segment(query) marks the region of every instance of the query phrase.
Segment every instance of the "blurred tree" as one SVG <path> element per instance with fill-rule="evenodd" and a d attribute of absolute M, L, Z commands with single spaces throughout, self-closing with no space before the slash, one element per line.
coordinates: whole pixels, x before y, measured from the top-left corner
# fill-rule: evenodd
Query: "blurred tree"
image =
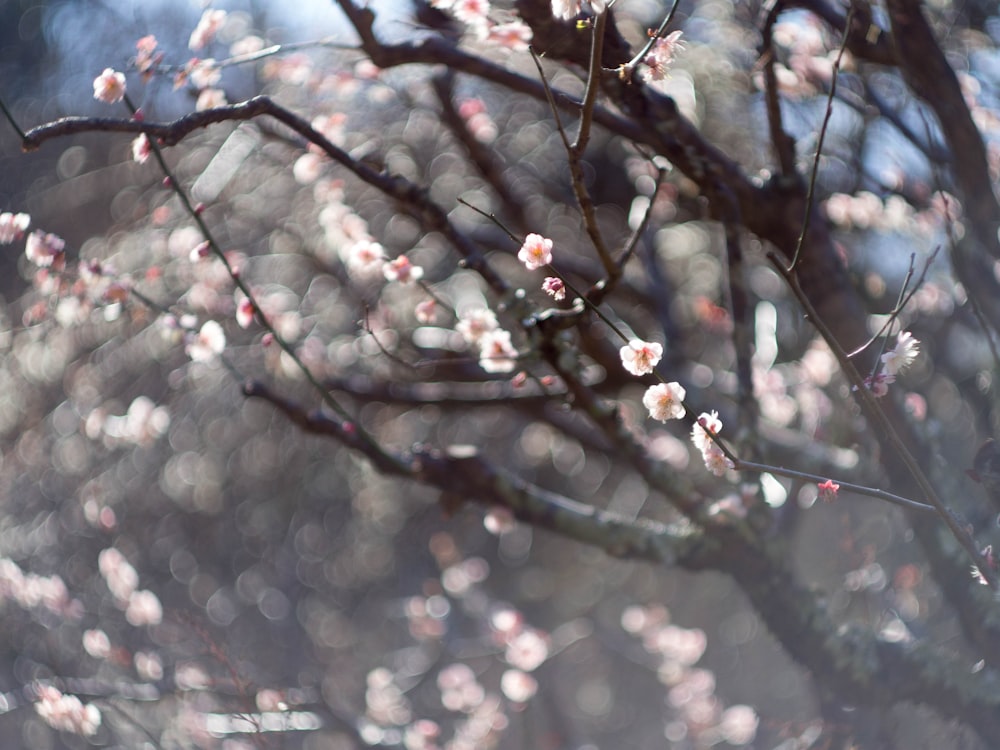
<path fill-rule="evenodd" d="M 973 480 L 994 484 L 984 440 L 996 432 L 995 337 L 1000 325 L 995 17 L 987 6 L 802 2 L 694 4 L 446 1 L 417 6 L 412 16 L 338 0 L 344 22 L 315 23 L 315 42 L 289 41 L 265 9 L 207 8 L 189 33 L 131 39 L 90 74 L 102 117 L 32 118 L 45 108 L 5 103 L 7 119 L 25 151 L 63 149 L 50 177 L 0 217 L 0 242 L 25 242 L 20 267 L 33 289 L 3 307 L 0 414 L 5 510 L 0 533 L 2 731 L 25 747 L 104 745 L 176 747 L 825 747 L 996 747 L 1000 740 L 998 577 L 992 551 L 996 508 Z M 186 94 L 195 111 L 173 120 L 170 86 Z M 122 148 L 131 139 L 131 161 L 107 163 L 107 148 Z"/>

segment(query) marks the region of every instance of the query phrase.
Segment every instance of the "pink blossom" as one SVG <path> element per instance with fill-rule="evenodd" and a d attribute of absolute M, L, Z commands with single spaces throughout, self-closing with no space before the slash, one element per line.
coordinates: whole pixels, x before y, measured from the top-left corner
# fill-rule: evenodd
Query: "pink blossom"
<path fill-rule="evenodd" d="M 874 376 L 867 376 L 864 381 L 864 385 L 872 394 L 876 398 L 884 397 L 888 392 L 888 386 L 895 382 L 895 375 L 884 371 L 878 373 Z"/>
<path fill-rule="evenodd" d="M 138 585 L 138 573 L 121 552 L 115 548 L 111 547 L 101 551 L 98 556 L 98 568 L 112 594 L 121 602 L 127 602 Z"/>
<path fill-rule="evenodd" d="M 717 412 L 702 413 L 692 429 L 691 438 L 694 445 L 700 451 L 706 467 L 709 471 L 717 476 L 723 476 L 728 469 L 734 468 L 734 464 L 725 454 L 720 446 L 711 436 L 717 436 L 723 427 L 722 422 L 718 418 Z"/>
<path fill-rule="evenodd" d="M 561 278 L 554 277 L 546 277 L 542 285 L 543 290 L 557 301 L 563 300 L 566 296 L 565 285 Z"/>
<path fill-rule="evenodd" d="M 369 239 L 362 239 L 350 246 L 346 252 L 348 269 L 360 278 L 372 277 L 381 271 L 385 260 L 385 253 L 382 245 Z"/>
<path fill-rule="evenodd" d="M 111 654 L 111 645 L 110 640 L 105 632 L 99 629 L 91 629 L 84 632 L 82 638 L 82 644 L 86 652 L 92 657 L 98 659 L 105 659 Z"/>
<path fill-rule="evenodd" d="M 643 404 L 649 412 L 651 418 L 663 422 L 672 419 L 678 419 L 683 417 L 686 412 L 682 402 L 686 395 L 685 389 L 677 382 L 665 383 L 650 386 L 646 391 L 643 397 Z"/>
<path fill-rule="evenodd" d="M 643 61 L 646 67 L 642 76 L 648 81 L 658 81 L 664 79 L 677 52 L 684 46 L 680 39 L 682 32 L 677 30 L 664 37 L 658 38 L 650 51 Z"/>
<path fill-rule="evenodd" d="M 892 350 L 882 355 L 881 360 L 887 374 L 894 376 L 909 366 L 919 353 L 919 341 L 913 337 L 909 331 L 902 331 L 897 336 L 897 343 Z"/>
<path fill-rule="evenodd" d="M 571 20 L 575 18 L 580 14 L 582 9 L 581 0 L 552 0 L 552 16 L 557 19 Z"/>
<path fill-rule="evenodd" d="M 213 87 L 221 80 L 221 71 L 217 65 L 215 58 L 207 58 L 198 61 L 192 66 L 189 72 L 189 76 L 192 83 L 196 88 L 201 89 Z"/>
<path fill-rule="evenodd" d="M 0 214 L 0 244 L 8 244 L 20 239 L 30 224 L 31 220 L 29 214 L 4 212 Z"/>
<path fill-rule="evenodd" d="M 487 41 L 514 52 L 524 52 L 528 50 L 532 39 L 532 32 L 531 27 L 518 19 L 507 23 L 490 25 L 485 33 Z"/>
<path fill-rule="evenodd" d="M 501 690 L 507 698 L 515 703 L 524 703 L 531 699 L 537 691 L 538 684 L 534 677 L 520 670 L 513 669 L 505 671 L 501 678 Z"/>
<path fill-rule="evenodd" d="M 203 14 L 196 27 L 192 32 L 189 39 L 189 48 L 192 50 L 198 50 L 204 47 L 211 42 L 225 21 L 227 15 L 224 10 L 218 10 L 206 9 Z"/>
<path fill-rule="evenodd" d="M 189 333 L 185 350 L 189 357 L 195 362 L 208 362 L 214 360 L 225 348 L 226 340 L 224 332 L 218 321 L 208 320 L 201 328 L 197 334 Z"/>
<path fill-rule="evenodd" d="M 638 376 L 651 373 L 662 358 L 663 348 L 661 344 L 634 339 L 620 349 L 620 355 L 623 366 L 629 373 Z"/>
<path fill-rule="evenodd" d="M 131 147 L 133 160 L 141 164 L 147 161 L 152 152 L 152 146 L 146 134 L 143 133 L 133 140 Z"/>
<path fill-rule="evenodd" d="M 522 262 L 528 270 L 535 270 L 551 263 L 553 241 L 538 234 L 528 234 L 518 253 L 518 260 Z"/>
<path fill-rule="evenodd" d="M 422 267 L 415 265 L 404 255 L 401 255 L 396 258 L 385 263 L 382 270 L 385 277 L 388 281 L 398 281 L 403 284 L 408 284 L 419 280 L 423 275 L 423 271 Z"/>
<path fill-rule="evenodd" d="M 456 331 L 470 344 L 474 345 L 479 344 L 485 334 L 497 330 L 499 326 L 496 316 L 491 310 L 483 308 L 464 311 L 455 327 Z"/>
<path fill-rule="evenodd" d="M 129 599 L 125 614 L 126 619 L 132 626 L 137 627 L 148 625 L 158 625 L 162 620 L 162 606 L 158 598 L 152 591 L 144 590 L 133 592 Z"/>
<path fill-rule="evenodd" d="M 249 298 L 244 296 L 237 302 L 236 317 L 237 322 L 240 327 L 246 329 L 251 325 L 254 319 L 255 309 Z"/>
<path fill-rule="evenodd" d="M 451 6 L 451 11 L 457 19 L 470 26 L 481 26 L 487 24 L 490 7 L 488 0 L 455 0 Z"/>
<path fill-rule="evenodd" d="M 138 40 L 136 44 L 137 54 L 135 62 L 137 70 L 141 73 L 148 74 L 151 70 L 162 58 L 162 54 L 153 56 L 157 46 L 157 41 L 154 35 L 147 35 Z"/>
<path fill-rule="evenodd" d="M 211 88 L 206 88 L 201 91 L 196 102 L 196 111 L 202 111 L 224 106 L 228 103 L 223 90 Z"/>
<path fill-rule="evenodd" d="M 111 68 L 107 68 L 93 81 L 94 98 L 109 104 L 118 102 L 122 100 L 126 91 L 126 82 L 124 74 L 117 72 Z"/>
<path fill-rule="evenodd" d="M 37 686 L 38 697 L 35 707 L 37 713 L 49 726 L 60 731 L 86 736 L 92 736 L 96 733 L 101 723 L 101 715 L 98 709 L 92 704 L 83 705 L 78 697 L 61 693 L 58 689 L 50 685 Z"/>
<path fill-rule="evenodd" d="M 528 672 L 535 670 L 545 662 L 550 653 L 548 639 L 536 630 L 526 629 L 510 640 L 508 643 L 504 658 L 513 667 Z"/>
<path fill-rule="evenodd" d="M 433 322 L 436 312 L 437 304 L 434 299 L 428 299 L 422 301 L 416 305 L 415 314 L 417 321 L 423 324 L 428 324 Z"/>
<path fill-rule="evenodd" d="M 483 334 L 479 341 L 480 349 L 480 365 L 486 372 L 495 373 L 503 373 L 510 372 L 516 367 L 518 354 L 511 342 L 511 335 L 507 330 L 497 329 Z"/>
<path fill-rule="evenodd" d="M 824 482 L 818 483 L 819 497 L 825 502 L 833 501 L 837 496 L 840 486 L 839 484 L 835 483 L 830 479 L 829 479 Z"/>
<path fill-rule="evenodd" d="M 26 258 L 36 265 L 43 268 L 59 266 L 64 258 L 64 252 L 65 242 L 60 237 L 37 230 L 28 235 L 25 250 Z"/>

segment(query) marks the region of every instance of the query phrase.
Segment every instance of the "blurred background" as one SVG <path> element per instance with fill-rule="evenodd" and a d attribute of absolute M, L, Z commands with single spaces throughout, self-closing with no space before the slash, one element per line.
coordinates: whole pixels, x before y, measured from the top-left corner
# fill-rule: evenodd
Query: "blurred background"
<path fill-rule="evenodd" d="M 98 262 L 106 275 L 126 279 L 160 307 L 109 304 L 30 265 L 16 242 L 3 255 L 0 361 L 0 732 L 4 747 L 324 748 L 389 747 L 611 748 L 820 747 L 822 693 L 773 640 L 731 580 L 626 562 L 523 526 L 484 525 L 484 510 L 468 505 L 449 517 L 429 489 L 382 478 L 365 460 L 330 440 L 304 434 L 271 406 L 242 396 L 241 378 L 257 377 L 311 410 L 319 402 L 290 361 L 232 322 L 238 298 L 219 261 L 190 258 L 201 238 L 153 162 L 135 163 L 129 136 L 103 133 L 61 139 L 24 154 L 11 127 L 0 129 L 0 210 L 30 213 L 33 225 L 66 239 L 69 258 Z M 535 484 L 622 514 L 679 520 L 559 399 L 514 401 L 506 377 L 488 377 L 453 335 L 454 317 L 422 325 L 413 318 L 422 289 L 353 276 L 343 253 L 360 231 L 420 264 L 436 294 L 458 311 L 494 306 L 488 292 L 444 242 L 269 121 L 213 126 L 164 152 L 184 187 L 206 203 L 205 219 L 299 355 L 383 444 L 400 451 L 416 443 L 479 445 L 492 460 Z M 517 232 L 542 231 L 562 249 L 582 247 L 563 153 L 547 107 L 469 78 L 409 67 L 379 72 L 364 64 L 338 9 L 328 1 L 215 3 L 229 15 L 214 42 L 194 53 L 187 42 L 204 9 L 197 2 L 0 2 L 0 94 L 23 130 L 65 115 L 128 116 L 92 97 L 92 81 L 106 66 L 127 72 L 129 95 L 150 120 L 168 120 L 194 109 L 199 91 L 162 74 L 145 83 L 131 67 L 137 39 L 153 33 L 171 71 L 195 56 L 223 59 L 249 37 L 293 47 L 251 64 L 223 68 L 218 86 L 232 103 L 265 92 L 307 118 L 332 115 L 331 137 L 349 153 L 422 183 L 511 281 L 536 289 L 501 230 L 457 201 L 494 211 Z M 637 148 L 598 131 L 586 162 L 604 231 L 621 242 L 651 200 L 654 220 L 612 306 L 614 317 L 643 339 L 666 341 L 669 365 L 699 389 L 693 401 L 726 417 L 735 409 L 728 318 L 721 289 L 722 237 L 687 180 L 675 171 L 653 196 L 654 168 Z M 945 235 L 934 167 L 885 113 L 896 113 L 933 144 L 938 136 L 895 78 L 847 66 L 824 154 L 818 189 L 856 284 L 865 291 L 875 327 L 892 306 L 911 258 L 921 269 Z M 831 615 L 901 637 L 922 637 L 970 662 L 899 512 L 868 498 L 817 504 L 815 485 L 770 477 L 763 484 L 805 582 L 827 592 Z M 878 486 L 874 443 L 847 402 L 847 385 L 749 236 L 757 320 L 758 388 L 765 422 L 760 439 L 776 462 Z M 770 162 L 757 69 L 757 7 L 715 0 L 682 4 L 676 23 L 687 43 L 663 87 L 710 140 L 762 181 Z M 989 352 L 974 322 L 953 312 L 961 297 L 940 257 L 905 315 L 923 352 L 903 386 L 912 415 L 940 445 L 940 460 L 960 474 L 991 427 L 992 378 Z M 790 13 L 779 37 L 789 127 L 808 168 L 838 40 L 805 13 Z M 947 35 L 989 139 L 995 130 L 995 16 L 942 4 L 935 11 L 966 35 Z M 99 707 L 103 726 L 87 739 L 52 729 L 31 706 L 40 680 Z M 693 473 L 710 496 L 731 501 L 740 488 L 705 475 L 682 427 L 646 426 L 656 456 Z M 165 313 L 225 322 L 228 366 L 191 361 Z M 916 709 L 892 718 L 899 747 L 978 747 L 966 732 Z M 386 39 L 411 39 L 436 33 L 398 2 L 373 5 Z M 643 425 L 642 386 L 594 365 L 630 425 Z M 127 611 L 111 582 L 123 578 L 157 596 L 163 620 L 147 625 Z M 661 21 L 659 4 L 626 0 L 619 21 L 634 44 Z M 493 154 L 509 193 L 498 196 L 470 162 L 471 142 Z M 961 512 L 986 525 L 979 488 L 958 476 Z M 600 275 L 597 262 L 582 249 L 564 256 L 567 270 L 583 281 Z M 580 71 L 549 66 L 552 84 L 580 93 Z M 532 77 L 531 57 L 498 49 L 485 53 Z M 450 102 L 471 140 L 444 123 Z"/>

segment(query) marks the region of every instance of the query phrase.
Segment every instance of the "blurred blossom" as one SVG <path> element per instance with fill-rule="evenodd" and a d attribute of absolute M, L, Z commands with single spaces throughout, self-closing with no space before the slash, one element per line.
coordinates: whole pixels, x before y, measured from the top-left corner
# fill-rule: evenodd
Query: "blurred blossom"
<path fill-rule="evenodd" d="M 501 678 L 501 690 L 508 699 L 516 703 L 524 703 L 531 699 L 537 691 L 538 684 L 534 677 L 520 670 L 506 670 Z"/>
<path fill-rule="evenodd" d="M 213 87 L 221 80 L 221 71 L 213 58 L 199 60 L 190 68 L 189 77 L 192 84 L 197 88 L 201 89 Z"/>
<path fill-rule="evenodd" d="M 29 214 L 4 212 L 0 214 L 0 244 L 8 244 L 20 239 L 24 234 L 29 225 L 31 220 Z"/>
<path fill-rule="evenodd" d="M 99 629 L 91 629 L 84 632 L 82 638 L 82 644 L 86 652 L 92 657 L 96 659 L 105 659 L 111 654 L 111 645 L 110 640 L 105 632 Z"/>
<path fill-rule="evenodd" d="M 484 335 L 498 329 L 498 322 L 496 316 L 491 310 L 482 308 L 464 311 L 454 329 L 470 344 L 474 345 L 479 344 Z"/>
<path fill-rule="evenodd" d="M 370 278 L 380 273 L 385 262 L 385 253 L 382 245 L 369 239 L 363 239 L 351 245 L 346 252 L 348 270 L 360 278 Z"/>
<path fill-rule="evenodd" d="M 126 82 L 124 74 L 116 71 L 111 68 L 106 68 L 93 82 L 94 98 L 107 103 L 116 103 L 122 100 L 126 91 Z"/>
<path fill-rule="evenodd" d="M 488 373 L 503 373 L 510 372 L 516 368 L 518 353 L 511 343 L 511 336 L 508 331 L 501 329 L 485 332 L 480 339 L 480 366 Z"/>
<path fill-rule="evenodd" d="M 63 263 L 65 242 L 59 237 L 55 235 L 36 230 L 28 236 L 25 249 L 25 254 L 28 260 L 39 267 L 60 267 Z"/>
<path fill-rule="evenodd" d="M 488 22 L 488 15 L 490 11 L 490 5 L 488 0 L 454 0 L 451 5 L 450 9 L 456 18 L 466 24 L 474 27 L 485 26 Z"/>
<path fill-rule="evenodd" d="M 152 153 L 152 147 L 147 135 L 143 133 L 133 140 L 131 145 L 131 149 L 133 160 L 141 164 L 145 163 Z"/>
<path fill-rule="evenodd" d="M 507 23 L 489 25 L 486 29 L 486 41 L 514 52 L 524 52 L 528 51 L 532 38 L 532 32 L 531 27 L 518 19 Z"/>
<path fill-rule="evenodd" d="M 98 568 L 112 594 L 122 603 L 128 602 L 138 585 L 138 573 L 119 550 L 112 547 L 101 551 L 98 556 Z"/>
<path fill-rule="evenodd" d="M 422 718 L 408 726 L 404 733 L 403 743 L 406 750 L 440 750 L 437 741 L 441 732 L 440 726 L 436 722 Z"/>
<path fill-rule="evenodd" d="M 516 527 L 516 520 L 513 514 L 509 509 L 497 506 L 493 506 L 488 510 L 484 516 L 484 527 L 492 534 L 498 536 L 511 531 Z"/>
<path fill-rule="evenodd" d="M 265 712 L 283 711 L 287 711 L 289 707 L 284 695 L 281 691 L 270 689 L 261 689 L 256 693 L 255 703 L 258 709 Z"/>
<path fill-rule="evenodd" d="M 163 666 L 161 658 L 156 653 L 148 651 L 140 651 L 135 654 L 134 663 L 136 671 L 140 678 L 149 681 L 157 681 L 163 678 Z"/>
<path fill-rule="evenodd" d="M 236 320 L 239 326 L 245 329 L 249 327 L 253 322 L 255 314 L 255 309 L 250 299 L 245 296 L 240 296 L 236 309 Z"/>
<path fill-rule="evenodd" d="M 187 337 L 186 352 L 193 361 L 200 362 L 211 362 L 225 349 L 226 341 L 225 335 L 221 325 L 216 321 L 209 319 L 201 328 L 197 335 L 189 332 Z"/>
<path fill-rule="evenodd" d="M 198 50 L 209 44 L 214 38 L 222 26 L 226 19 L 227 13 L 223 10 L 206 9 L 194 30 L 192 32 L 189 39 L 188 45 L 191 50 Z"/>
<path fill-rule="evenodd" d="M 643 397 L 643 404 L 649 412 L 650 417 L 661 422 L 665 422 L 670 419 L 681 419 L 686 412 L 682 402 L 686 395 L 685 389 L 676 382 L 658 384 L 648 388 Z"/>
<path fill-rule="evenodd" d="M 125 614 L 126 619 L 133 627 L 140 627 L 148 625 L 158 625 L 162 620 L 162 606 L 158 598 L 152 591 L 144 590 L 133 592 L 129 599 Z"/>
<path fill-rule="evenodd" d="M 631 374 L 639 376 L 651 373 L 662 358 L 663 346 L 654 342 L 647 342 L 636 339 L 631 341 L 620 349 L 620 355 L 623 367 Z"/>
<path fill-rule="evenodd" d="M 646 66 L 643 72 L 643 77 L 648 81 L 659 81 L 665 79 L 676 54 L 685 46 L 680 40 L 682 32 L 678 30 L 672 32 L 665 37 L 658 38 L 650 51 L 643 60 L 643 64 Z"/>
<path fill-rule="evenodd" d="M 545 662 L 549 655 L 549 648 L 548 639 L 536 630 L 526 629 L 509 641 L 504 657 L 508 664 L 518 669 L 528 672 L 535 670 Z"/>
<path fill-rule="evenodd" d="M 221 89 L 210 88 L 206 88 L 201 90 L 198 96 L 195 108 L 197 112 L 224 106 L 228 103 L 225 94 Z"/>
<path fill-rule="evenodd" d="M 93 736 L 101 725 L 101 714 L 93 704 L 84 705 L 77 696 L 65 695 L 52 685 L 41 685 L 36 688 L 38 695 L 35 705 L 36 712 L 48 724 L 57 730 L 84 736 Z"/>
<path fill-rule="evenodd" d="M 418 322 L 426 325 L 433 322 L 435 316 L 437 304 L 434 299 L 428 299 L 422 301 L 416 305 L 414 313 Z"/>
<path fill-rule="evenodd" d="M 396 258 L 383 264 L 383 273 L 387 281 L 398 281 L 403 284 L 413 283 L 423 277 L 423 268 L 413 264 L 405 255 L 401 255 Z"/>
<path fill-rule="evenodd" d="M 528 270 L 535 270 L 552 263 L 552 253 L 553 241 L 538 234 L 528 234 L 518 252 L 517 259 L 524 264 Z"/>
<path fill-rule="evenodd" d="M 162 60 L 162 52 L 158 55 L 154 54 L 157 47 L 157 41 L 154 35 L 148 35 L 139 39 L 136 43 L 136 47 L 137 53 L 135 61 L 136 69 L 141 73 L 150 73 L 151 69 Z"/>
<path fill-rule="evenodd" d="M 480 685 L 472 669 L 463 663 L 455 663 L 441 670 L 438 675 L 437 684 L 441 697 L 442 706 L 451 711 L 462 712 L 471 712 L 482 703 L 486 695 L 484 688 Z"/>
<path fill-rule="evenodd" d="M 195 662 L 189 661 L 178 664 L 175 670 L 175 681 L 179 690 L 205 690 L 211 683 L 211 679 L 203 667 Z"/>
<path fill-rule="evenodd" d="M 556 19 L 571 20 L 575 18 L 580 14 L 582 9 L 581 0 L 552 0 L 552 14 Z"/>
<path fill-rule="evenodd" d="M 756 712 L 749 706 L 743 705 L 734 705 L 723 711 L 718 727 L 719 732 L 726 742 L 735 746 L 748 744 L 754 740 L 759 722 Z"/>

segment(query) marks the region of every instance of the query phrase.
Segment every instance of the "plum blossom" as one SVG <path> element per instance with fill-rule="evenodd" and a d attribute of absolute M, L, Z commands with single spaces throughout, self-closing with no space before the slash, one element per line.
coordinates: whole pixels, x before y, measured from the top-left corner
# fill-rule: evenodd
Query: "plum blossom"
<path fill-rule="evenodd" d="M 228 103 L 224 92 L 220 89 L 211 88 L 207 88 L 200 91 L 196 104 L 196 111 L 202 111 L 224 106 Z"/>
<path fill-rule="evenodd" d="M 472 27 L 481 27 L 487 25 L 490 8 L 489 0 L 455 0 L 451 5 L 450 10 L 458 20 Z"/>
<path fill-rule="evenodd" d="M 211 42 L 225 21 L 227 14 L 225 10 L 220 10 L 206 9 L 203 14 L 196 27 L 192 32 L 189 39 L 189 49 L 194 50 L 201 49 Z"/>
<path fill-rule="evenodd" d="M 157 47 L 157 41 L 154 35 L 148 35 L 139 39 L 136 43 L 137 55 L 135 61 L 136 69 L 141 73 L 146 74 L 143 78 L 148 78 L 153 67 L 162 60 L 163 54 L 154 54 Z"/>
<path fill-rule="evenodd" d="M 649 412 L 651 418 L 663 422 L 672 419 L 678 419 L 683 417 L 686 412 L 682 402 L 686 395 L 685 389 L 676 382 L 654 385 L 648 388 L 643 397 L 643 404 Z"/>
<path fill-rule="evenodd" d="M 526 703 L 537 692 L 538 684 L 534 677 L 520 670 L 506 670 L 501 678 L 501 690 L 507 698 L 515 703 Z"/>
<path fill-rule="evenodd" d="M 398 281 L 403 284 L 408 284 L 419 280 L 423 275 L 423 268 L 413 264 L 405 255 L 401 255 L 396 258 L 385 263 L 382 270 L 385 277 L 388 281 Z"/>
<path fill-rule="evenodd" d="M 495 314 L 487 308 L 479 308 L 464 312 L 455 327 L 456 331 L 470 344 L 474 345 L 478 344 L 486 334 L 498 329 L 499 325 Z"/>
<path fill-rule="evenodd" d="M 718 435 L 723 426 L 716 411 L 709 413 L 702 413 L 693 427 L 691 434 L 691 441 L 700 452 L 707 469 L 717 476 L 723 476 L 728 469 L 734 468 L 733 462 L 727 458 L 719 445 L 712 437 Z"/>
<path fill-rule="evenodd" d="M 50 685 L 39 685 L 37 689 L 38 697 L 35 708 L 39 716 L 54 729 L 84 736 L 93 736 L 101 725 L 101 714 L 93 704 L 84 705 L 77 696 L 62 694 L 58 689 Z"/>
<path fill-rule="evenodd" d="M 109 104 L 117 103 L 123 99 L 126 91 L 126 82 L 124 74 L 116 71 L 111 68 L 106 68 L 93 82 L 94 98 Z"/>
<path fill-rule="evenodd" d="M 508 641 L 504 657 L 508 664 L 517 669 L 527 672 L 534 671 L 546 661 L 550 654 L 549 640 L 541 633 L 533 629 L 525 629 Z"/>
<path fill-rule="evenodd" d="M 43 268 L 59 266 L 64 257 L 65 241 L 55 235 L 36 230 L 28 236 L 25 249 L 26 258 L 36 265 Z"/>
<path fill-rule="evenodd" d="M 237 302 L 236 314 L 235 315 L 237 323 L 241 328 L 246 329 L 251 325 L 254 319 L 255 311 L 254 305 L 249 298 L 242 296 Z"/>
<path fill-rule="evenodd" d="M 518 260 L 522 262 L 528 270 L 535 270 L 551 263 L 553 241 L 535 233 L 527 234 L 523 244 L 518 253 Z"/>
<path fill-rule="evenodd" d="M 155 593 L 148 590 L 134 591 L 129 599 L 125 614 L 126 619 L 133 627 L 140 627 L 146 625 L 158 625 L 162 620 L 163 612 L 161 603 Z"/>
<path fill-rule="evenodd" d="M 495 373 L 503 373 L 510 372 L 516 367 L 518 353 L 511 343 L 511 335 L 508 331 L 501 329 L 496 329 L 483 334 L 479 341 L 480 347 L 480 365 L 486 372 Z"/>
<path fill-rule="evenodd" d="M 189 333 L 185 351 L 192 360 L 198 362 L 208 362 L 213 360 L 225 349 L 226 339 L 222 326 L 216 321 L 208 320 L 201 328 L 197 334 Z"/>
<path fill-rule="evenodd" d="M 882 355 L 881 361 L 888 375 L 894 376 L 908 367 L 919 353 L 919 340 L 915 339 L 909 331 L 902 331 L 897 336 L 897 343 L 892 350 Z"/>
<path fill-rule="evenodd" d="M 555 19 L 571 20 L 575 18 L 580 14 L 582 9 L 581 0 L 552 0 L 552 14 Z"/>
<path fill-rule="evenodd" d="M 895 375 L 883 371 L 878 373 L 873 376 L 870 375 L 865 378 L 864 385 L 872 394 L 876 398 L 884 397 L 888 392 L 888 387 L 896 380 Z"/>
<path fill-rule="evenodd" d="M 147 161 L 152 152 L 152 146 L 146 134 L 144 133 L 132 141 L 131 148 L 133 160 L 141 164 Z"/>
<path fill-rule="evenodd" d="M 532 30 L 528 25 L 518 19 L 507 23 L 489 25 L 486 34 L 486 41 L 514 52 L 524 52 L 528 50 L 532 39 Z"/>
<path fill-rule="evenodd" d="M 347 266 L 350 272 L 360 278 L 370 278 L 378 274 L 382 269 L 385 259 L 385 252 L 382 245 L 369 239 L 361 239 L 346 249 Z"/>
<path fill-rule="evenodd" d="M 648 55 L 642 60 L 646 67 L 642 74 L 646 81 L 656 81 L 663 80 L 667 75 L 670 66 L 677 52 L 684 46 L 680 39 L 682 32 L 678 29 L 664 37 L 657 39 Z"/>
<path fill-rule="evenodd" d="M 563 300 L 566 296 L 565 285 L 561 278 L 554 277 L 546 277 L 542 285 L 543 290 L 557 301 Z"/>
<path fill-rule="evenodd" d="M 20 239 L 30 224 L 31 220 L 29 214 L 4 212 L 0 214 L 0 244 L 8 244 Z"/>
<path fill-rule="evenodd" d="M 840 488 L 840 484 L 834 483 L 830 478 L 824 482 L 817 484 L 820 499 L 826 502 L 832 501 L 836 498 Z"/>
<path fill-rule="evenodd" d="M 418 322 L 425 324 L 433 322 L 436 312 L 437 304 L 434 299 L 428 299 L 422 301 L 415 306 L 415 316 Z"/>
<path fill-rule="evenodd" d="M 623 366 L 629 373 L 639 376 L 651 373 L 662 358 L 663 348 L 661 344 L 634 339 L 620 349 L 620 355 Z"/>

